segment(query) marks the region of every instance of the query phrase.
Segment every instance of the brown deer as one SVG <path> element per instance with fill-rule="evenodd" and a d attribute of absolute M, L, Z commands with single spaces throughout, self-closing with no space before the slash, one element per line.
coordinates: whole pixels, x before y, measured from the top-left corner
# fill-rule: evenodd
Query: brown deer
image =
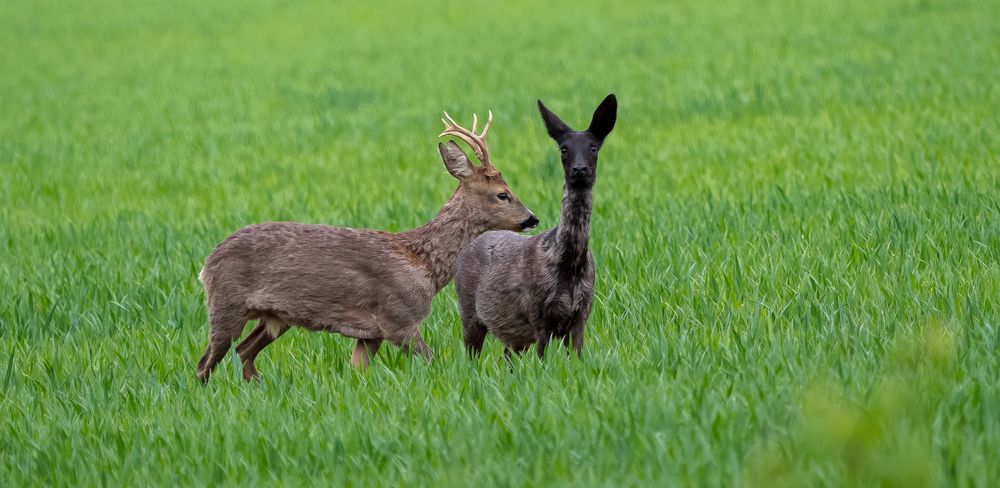
<path fill-rule="evenodd" d="M 445 130 L 439 136 L 454 136 L 470 145 L 481 165 L 475 167 L 455 141 L 437 145 L 447 171 L 459 181 L 458 188 L 433 220 L 421 227 L 400 233 L 285 222 L 265 223 L 242 228 L 221 242 L 207 258 L 200 277 L 205 289 L 210 327 L 208 347 L 199 362 L 197 375 L 204 383 L 250 320 L 259 319 L 258 326 L 235 348 L 243 364 L 243 375 L 248 381 L 258 375 L 254 362 L 261 350 L 295 325 L 312 330 L 331 332 L 358 339 L 352 355 L 352 366 L 365 368 L 384 340 L 431 360 L 432 353 L 419 333 L 420 322 L 429 314 L 433 296 L 454 278 L 456 255 L 469 241 L 487 230 L 502 229 L 521 231 L 535 226 L 539 220 L 517 200 L 490 159 L 486 138 L 492 119 L 492 111 L 485 126 L 478 135 L 475 115 L 471 131 L 458 125 L 445 113 Z"/>
<path fill-rule="evenodd" d="M 466 347 L 474 356 L 480 353 L 487 332 L 491 332 L 505 344 L 505 356 L 509 359 L 512 352 L 519 354 L 536 342 L 538 356 L 542 358 L 549 341 L 554 337 L 573 347 L 578 355 L 582 354 L 586 323 L 592 306 L 595 272 L 593 259 L 588 247 L 593 186 L 596 178 L 598 153 L 616 121 L 617 101 L 613 94 L 607 96 L 596 110 L 587 131 L 574 131 L 538 101 L 538 106 L 549 135 L 558 143 L 564 172 L 564 187 L 560 222 L 556 228 L 531 237 L 500 231 L 486 233 L 475 239 L 460 253 L 455 280 Z"/>

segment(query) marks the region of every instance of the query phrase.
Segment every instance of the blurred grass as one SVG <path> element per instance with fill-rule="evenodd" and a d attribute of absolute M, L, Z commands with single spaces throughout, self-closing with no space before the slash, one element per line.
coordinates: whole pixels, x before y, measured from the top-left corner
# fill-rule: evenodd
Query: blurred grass
<path fill-rule="evenodd" d="M 5 486 L 251 483 L 389 485 L 667 484 L 984 485 L 1000 477 L 999 297 L 1000 293 L 999 46 L 996 2 L 893 1 L 872 2 L 554 3 L 505 2 L 354 4 L 287 2 L 0 2 L 0 203 L 0 479 Z M 349 340 L 294 330 L 261 355 L 262 385 L 243 385 L 235 359 L 204 389 L 192 375 L 208 331 L 196 272 L 214 244 L 242 225 L 271 219 L 402 230 L 429 220 L 454 188 L 434 149 L 442 109 L 464 118 L 490 108 L 497 114 L 490 147 L 515 192 L 550 227 L 558 218 L 561 175 L 534 106 L 539 97 L 572 125 L 584 126 L 598 101 L 610 91 L 620 96 L 619 123 L 602 152 L 591 241 L 599 269 L 597 300 L 583 362 L 555 353 L 544 365 L 525 359 L 508 372 L 493 341 L 479 362 L 465 359 L 452 287 L 438 296 L 423 333 L 439 358 L 430 366 L 386 348 L 367 375 L 349 371 Z M 947 337 L 942 360 L 899 359 L 927 357 L 937 337 Z"/>

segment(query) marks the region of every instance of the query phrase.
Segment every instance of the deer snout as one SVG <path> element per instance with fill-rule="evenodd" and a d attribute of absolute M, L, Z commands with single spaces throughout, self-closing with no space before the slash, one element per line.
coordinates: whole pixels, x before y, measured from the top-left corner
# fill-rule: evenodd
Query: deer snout
<path fill-rule="evenodd" d="M 589 172 L 589 167 L 584 163 L 576 163 L 571 166 L 570 171 L 570 176 L 575 177 L 580 177 L 587 176 Z"/>
<path fill-rule="evenodd" d="M 531 215 L 531 216 L 520 224 L 520 227 L 524 230 L 533 228 L 538 225 L 539 221 L 535 215 Z"/>

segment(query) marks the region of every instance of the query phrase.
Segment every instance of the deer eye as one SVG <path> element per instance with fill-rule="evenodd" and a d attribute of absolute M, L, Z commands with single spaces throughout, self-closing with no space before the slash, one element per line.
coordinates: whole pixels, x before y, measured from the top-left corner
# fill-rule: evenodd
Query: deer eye
<path fill-rule="evenodd" d="M 502 201 L 508 201 L 509 199 L 509 197 L 508 193 L 504 192 L 502 192 L 497 195 L 497 198 Z"/>
<path fill-rule="evenodd" d="M 595 145 L 591 145 L 590 148 L 592 154 L 597 154 L 598 150 L 597 146 Z"/>
<path fill-rule="evenodd" d="M 565 146 L 561 147 L 560 146 L 560 151 L 561 155 L 565 156 L 567 154 L 568 150 Z"/>

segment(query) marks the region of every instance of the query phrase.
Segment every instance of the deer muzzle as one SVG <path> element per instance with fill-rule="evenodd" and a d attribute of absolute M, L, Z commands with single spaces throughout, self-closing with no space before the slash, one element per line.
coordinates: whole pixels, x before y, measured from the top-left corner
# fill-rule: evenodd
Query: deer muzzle
<path fill-rule="evenodd" d="M 538 225 L 539 221 L 536 216 L 532 215 L 520 224 L 521 230 L 527 230 L 533 228 Z"/>

